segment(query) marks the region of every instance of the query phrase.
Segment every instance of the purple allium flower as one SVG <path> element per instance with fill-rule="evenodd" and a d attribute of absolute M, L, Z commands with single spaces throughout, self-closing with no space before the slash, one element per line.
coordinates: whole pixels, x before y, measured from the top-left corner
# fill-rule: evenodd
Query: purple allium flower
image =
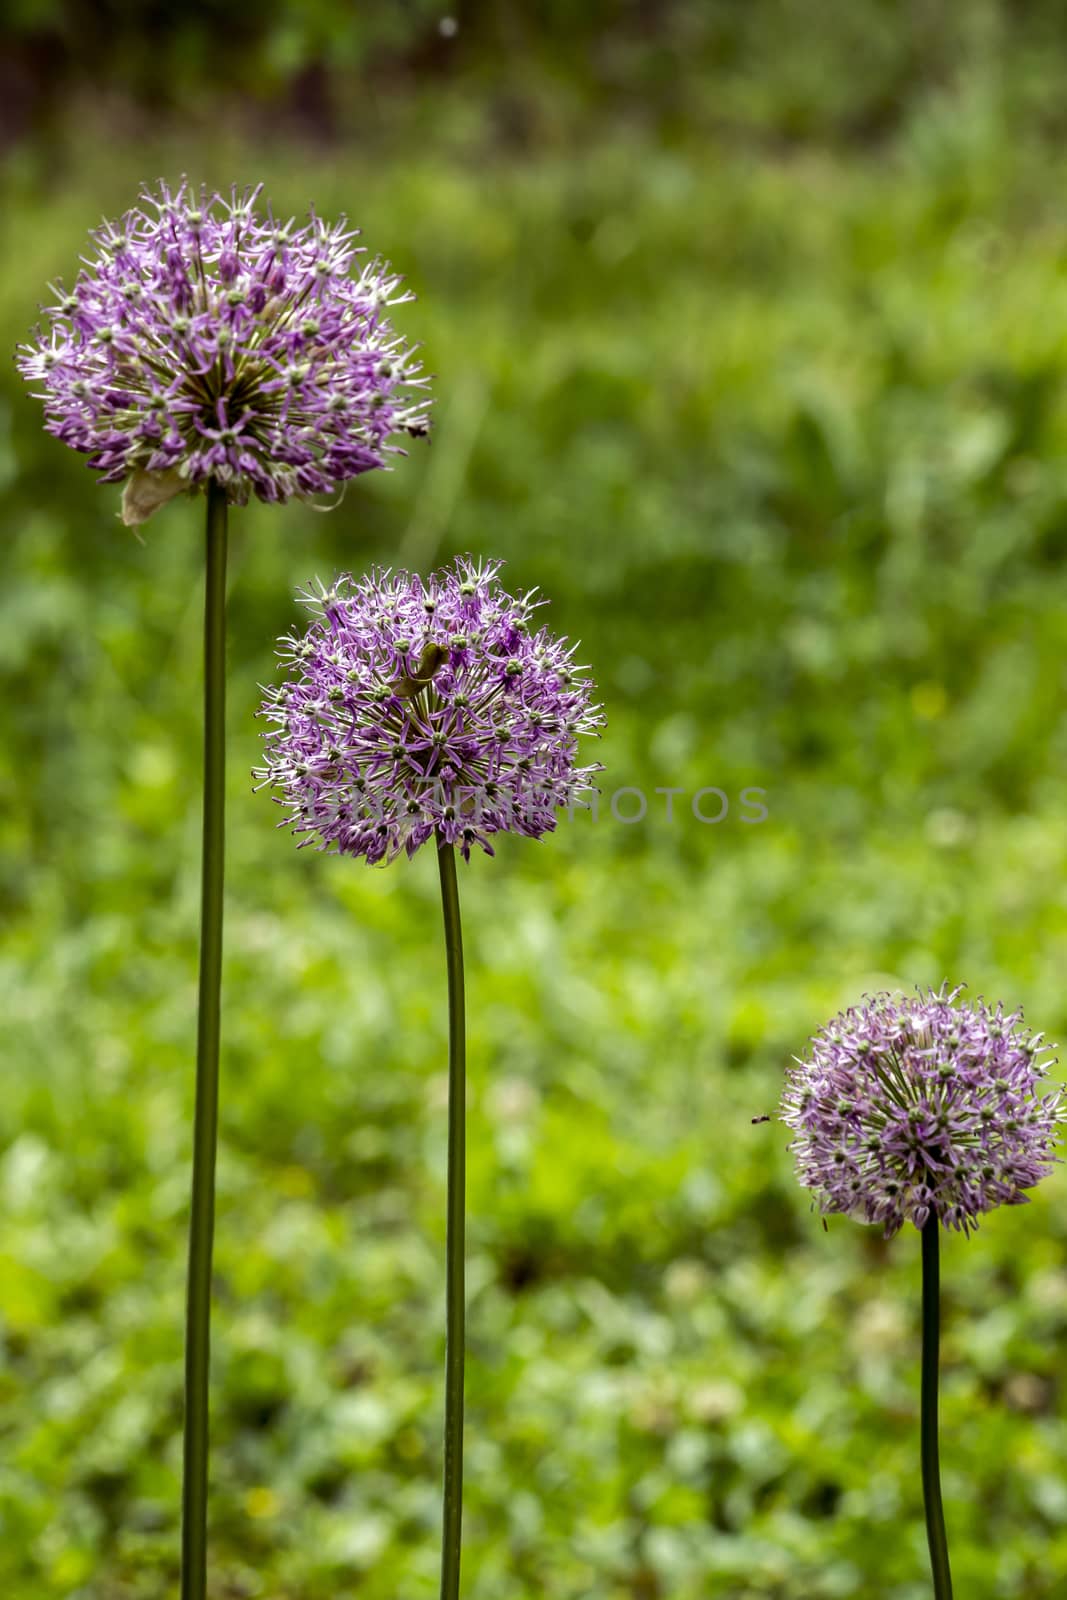
<path fill-rule="evenodd" d="M 303 227 L 254 210 L 260 187 L 230 197 L 191 192 L 184 180 L 176 190 L 143 191 L 141 207 L 95 233 L 95 247 L 70 292 L 55 288 L 56 303 L 44 311 L 48 321 L 17 354 L 19 369 L 45 403 L 48 431 L 88 457 L 105 482 L 125 482 L 123 520 L 140 523 L 171 496 L 215 478 L 232 502 L 244 504 L 252 491 L 266 502 L 330 492 L 359 473 L 384 466 L 398 432 L 419 435 L 427 431 L 421 369 L 388 322 L 385 309 L 413 298 L 382 260 L 368 260 L 352 275 L 359 251 L 343 220 L 330 225 L 313 214 Z"/>
<path fill-rule="evenodd" d="M 300 594 L 317 616 L 305 636 L 284 638 L 281 655 L 293 674 L 281 687 L 267 691 L 264 713 L 275 726 L 267 738 L 266 765 L 255 774 L 292 813 L 287 823 L 310 842 L 376 863 L 419 848 L 436 832 L 468 858 L 474 841 L 492 855 L 489 837 L 505 829 L 535 838 L 555 828 L 557 811 L 588 795 L 597 766 L 575 766 L 578 737 L 601 728 L 604 718 L 592 701 L 593 683 L 573 661 L 575 647 L 530 623 L 540 601 L 508 595 L 496 579 L 500 564 L 463 558 L 430 578 L 381 570 L 357 582 L 345 575 L 330 588 Z"/>
<path fill-rule="evenodd" d="M 884 1225 L 887 1238 L 910 1219 L 920 1230 L 932 1212 L 947 1226 L 969 1232 L 982 1213 L 1001 1205 L 1026 1202 L 1024 1192 L 1051 1171 L 1061 1122 L 1063 1090 L 1037 1091 L 1053 1059 L 1038 1060 L 1049 1049 L 1023 1025 L 1022 1013 L 990 1008 L 982 1001 L 956 1004 L 962 989 L 943 989 L 911 996 L 881 994 L 837 1017 L 812 1038 L 809 1056 L 790 1069 L 780 1115 L 796 1134 L 791 1144 L 801 1182 L 813 1191 L 818 1209 Z"/>

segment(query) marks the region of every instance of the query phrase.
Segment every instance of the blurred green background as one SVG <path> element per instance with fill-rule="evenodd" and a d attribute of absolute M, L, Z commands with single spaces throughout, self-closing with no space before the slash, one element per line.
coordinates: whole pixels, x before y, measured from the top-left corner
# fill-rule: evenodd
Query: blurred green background
<path fill-rule="evenodd" d="M 294 850 L 266 796 L 251 794 L 258 702 L 298 583 L 380 560 L 427 567 L 460 550 L 505 556 L 510 584 L 544 586 L 556 628 L 581 638 L 608 707 L 604 787 L 722 787 L 733 805 L 717 827 L 655 797 L 643 823 L 577 817 L 540 846 L 513 839 L 463 872 L 471 1015 L 470 1328 L 466 1593 L 473 1600 L 924 1599 L 929 1594 L 917 1467 L 918 1248 L 841 1220 L 824 1232 L 794 1182 L 783 1129 L 750 1121 L 776 1104 L 784 1064 L 828 1013 L 874 986 L 960 980 L 1064 1033 L 1067 558 L 1067 112 L 1060 5 L 688 0 L 435 4 L 130 5 L 21 0 L 0 38 L 0 319 L 11 347 L 34 321 L 49 278 L 73 271 L 87 230 L 158 176 L 264 183 L 281 210 L 346 210 L 419 292 L 400 319 L 437 375 L 436 433 L 393 472 L 361 479 L 334 513 L 253 507 L 233 519 L 227 964 L 214 1371 L 213 1593 L 217 1600 L 415 1600 L 436 1595 L 443 1327 L 445 990 L 434 862 L 428 853 L 383 872 Z M 10 364 L 0 390 L 2 768 L 0 1166 L 0 1591 L 7 1600 L 161 1600 L 176 1593 L 181 1354 L 198 886 L 201 509 L 175 502 L 134 539 L 116 520 L 118 498 L 45 432 Z M 944 1473 L 958 1587 L 969 1600 L 1043 1600 L 1067 1584 L 1066 1178 L 945 1249 Z M 766 789 L 767 822 L 740 821 L 742 787 Z"/>

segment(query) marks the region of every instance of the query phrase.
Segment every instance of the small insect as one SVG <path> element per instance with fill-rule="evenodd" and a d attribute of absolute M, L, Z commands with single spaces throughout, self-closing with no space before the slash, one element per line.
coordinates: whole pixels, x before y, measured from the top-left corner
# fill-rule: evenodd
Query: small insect
<path fill-rule="evenodd" d="M 762 1115 L 750 1119 L 753 1125 L 770 1122 L 773 1119 L 768 1115 Z"/>
<path fill-rule="evenodd" d="M 403 675 L 391 686 L 395 694 L 401 698 L 415 698 L 440 670 L 448 658 L 448 649 L 438 644 L 430 641 L 425 644 L 414 672 L 410 675 Z"/>

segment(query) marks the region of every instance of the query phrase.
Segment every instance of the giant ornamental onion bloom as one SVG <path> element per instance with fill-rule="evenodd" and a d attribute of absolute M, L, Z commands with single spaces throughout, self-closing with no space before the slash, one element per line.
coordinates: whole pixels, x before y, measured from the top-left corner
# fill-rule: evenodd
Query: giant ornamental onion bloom
<path fill-rule="evenodd" d="M 555 827 L 558 810 L 581 801 L 598 767 L 575 765 L 578 738 L 597 731 L 604 719 L 592 699 L 593 685 L 573 659 L 575 648 L 535 624 L 535 597 L 508 595 L 497 580 L 500 563 L 462 559 L 427 580 L 405 573 L 377 572 L 357 582 L 349 576 L 301 596 L 316 617 L 307 632 L 284 639 L 282 657 L 293 675 L 269 693 L 263 711 L 273 725 L 259 779 L 273 787 L 302 841 L 378 863 L 405 849 L 409 856 L 434 835 L 468 857 L 475 842 L 492 855 L 491 836 L 505 830 L 537 838 Z"/>
<path fill-rule="evenodd" d="M 882 1224 L 888 1237 L 910 1220 L 920 1230 L 932 1214 L 947 1226 L 968 1232 L 982 1214 L 999 1205 L 1025 1203 L 1025 1192 L 1051 1171 L 1062 1113 L 1063 1091 L 1038 1092 L 1050 1064 L 1041 1037 L 1025 1028 L 1021 1014 L 983 1003 L 957 1004 L 962 989 L 942 990 L 912 997 L 880 995 L 834 1019 L 813 1037 L 809 1056 L 790 1071 L 781 1114 L 796 1135 L 792 1144 L 800 1181 L 813 1191 L 818 1209 Z"/>
<path fill-rule="evenodd" d="M 412 351 L 389 326 L 388 309 L 412 298 L 380 258 L 359 263 L 354 231 L 311 215 L 303 227 L 256 211 L 260 190 L 194 196 L 185 180 L 173 191 L 162 183 L 116 224 L 105 223 L 71 290 L 55 289 L 46 324 L 17 352 L 18 367 L 45 403 L 47 430 L 88 458 L 105 483 L 124 482 L 122 520 L 136 526 L 183 490 L 205 490 L 204 765 L 200 963 L 185 1361 L 181 1600 L 206 1600 L 210 1326 L 218 1113 L 224 860 L 226 573 L 229 506 L 256 496 L 272 503 L 333 491 L 396 454 L 395 435 L 427 432 L 424 379 Z"/>
<path fill-rule="evenodd" d="M 185 180 L 175 189 L 143 190 L 140 207 L 94 234 L 95 247 L 69 292 L 58 286 L 44 326 L 18 353 L 18 367 L 45 403 L 48 431 L 87 457 L 104 482 L 125 482 L 123 520 L 139 524 L 171 496 L 214 480 L 232 503 L 244 504 L 252 492 L 265 502 L 330 493 L 359 473 L 385 466 L 396 435 L 427 432 L 422 370 L 388 320 L 388 309 L 413 297 L 381 258 L 361 260 L 355 231 L 312 214 L 303 226 L 255 210 L 262 186 L 229 196 L 193 192 Z"/>
<path fill-rule="evenodd" d="M 444 1483 L 440 1600 L 458 1600 L 461 1556 L 465 1319 L 465 996 L 456 852 L 468 860 L 475 842 L 492 855 L 492 836 L 508 830 L 536 839 L 555 828 L 558 811 L 587 795 L 596 766 L 577 766 L 578 738 L 598 731 L 605 719 L 592 698 L 594 684 L 573 661 L 575 648 L 534 622 L 539 603 L 532 594 L 513 597 L 498 582 L 499 563 L 462 558 L 430 578 L 381 570 L 358 582 L 347 576 L 301 594 L 314 616 L 309 630 L 283 639 L 282 657 L 290 676 L 266 694 L 266 759 L 256 776 L 273 789 L 301 841 L 377 864 L 435 841 L 441 889 L 449 1000 L 449 1052 Z"/>
<path fill-rule="evenodd" d="M 940 1235 L 943 1227 L 969 1234 L 983 1214 L 1003 1204 L 1023 1204 L 1030 1189 L 1052 1171 L 1063 1113 L 1063 1087 L 1042 1088 L 1052 1062 L 1042 1036 L 1026 1028 L 1021 1012 L 961 1000 L 961 986 L 909 996 L 881 994 L 841 1014 L 814 1035 L 808 1055 L 789 1069 L 779 1115 L 795 1134 L 791 1145 L 800 1181 L 811 1190 L 818 1210 L 881 1225 L 890 1237 L 910 1221 L 922 1236 L 922 1347 L 920 1425 L 921 1479 L 935 1600 L 952 1600 L 952 1584 L 940 1482 L 938 1404 L 940 1321 Z"/>

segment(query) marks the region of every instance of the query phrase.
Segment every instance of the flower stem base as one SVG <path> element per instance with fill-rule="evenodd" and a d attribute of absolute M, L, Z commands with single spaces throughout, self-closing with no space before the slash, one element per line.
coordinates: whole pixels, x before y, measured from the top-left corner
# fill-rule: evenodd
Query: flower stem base
<path fill-rule="evenodd" d="M 921 1455 L 923 1494 L 935 1600 L 952 1600 L 952 1586 L 940 1483 L 938 1397 L 940 1313 L 940 1220 L 932 1211 L 922 1230 L 922 1331 L 921 1414 Z"/>
<path fill-rule="evenodd" d="M 446 1345 L 443 1537 L 440 1600 L 456 1600 L 459 1594 L 462 1517 L 465 1326 L 465 1007 L 461 924 L 454 846 L 438 837 L 437 850 L 442 897 L 448 979 L 449 1015 L 448 1185 L 447 1190 Z"/>
<path fill-rule="evenodd" d="M 225 492 L 212 481 L 207 490 L 204 661 L 204 772 L 201 923 L 196 1083 L 185 1349 L 185 1403 L 182 1526 L 181 1600 L 205 1600 L 207 1585 L 207 1520 L 210 1323 L 218 1105 L 223 905 L 225 735 L 225 601 L 227 538 L 227 505 Z"/>

